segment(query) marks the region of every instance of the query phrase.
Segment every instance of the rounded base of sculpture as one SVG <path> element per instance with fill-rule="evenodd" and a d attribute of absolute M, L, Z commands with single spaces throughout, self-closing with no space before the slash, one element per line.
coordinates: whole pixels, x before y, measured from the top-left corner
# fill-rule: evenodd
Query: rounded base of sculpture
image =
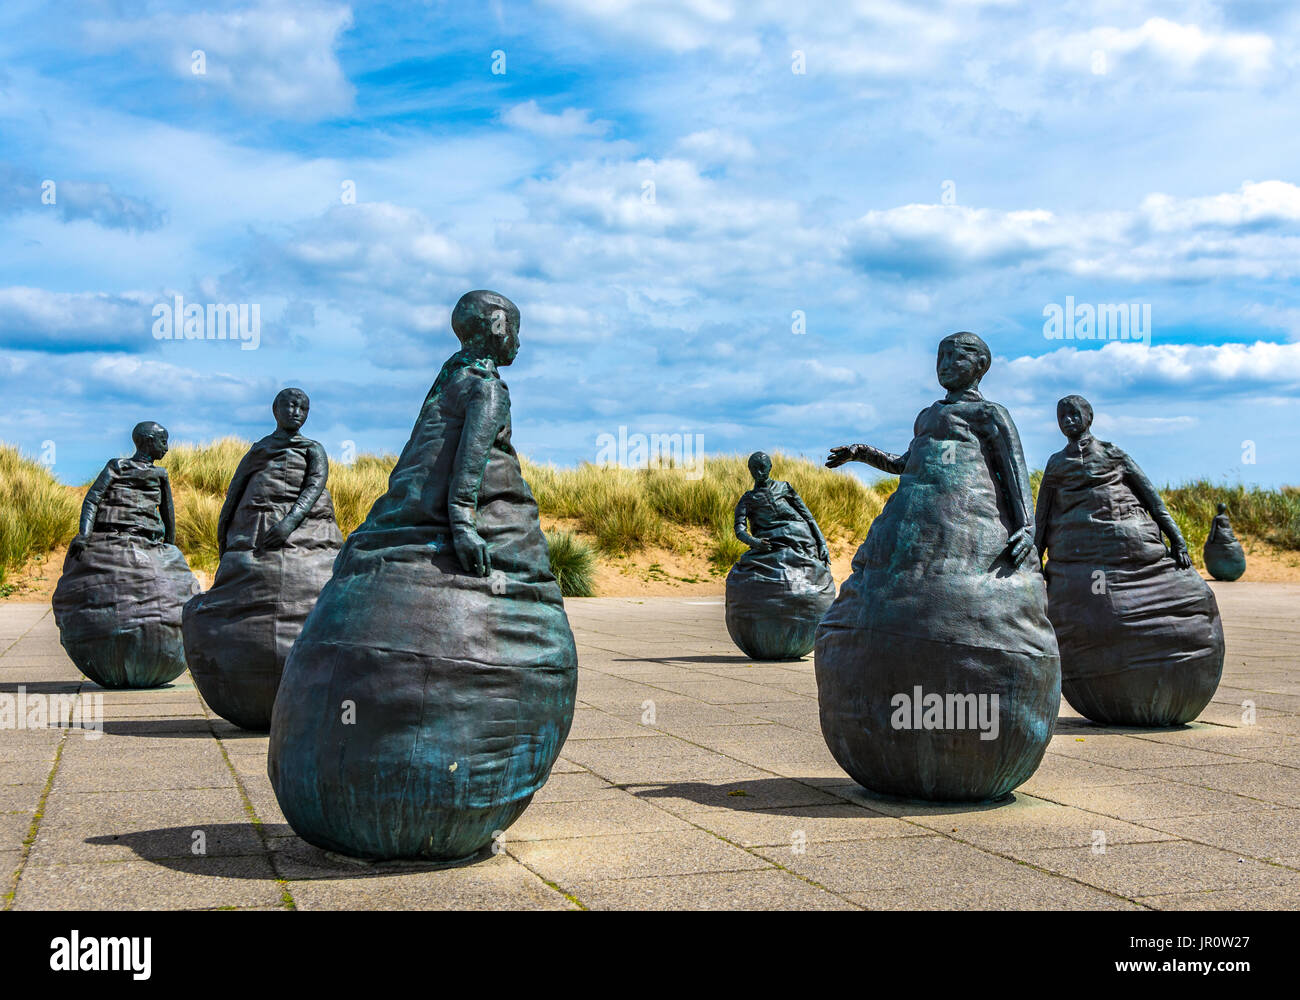
<path fill-rule="evenodd" d="M 1049 615 L 1056 629 L 1062 661 L 1062 693 L 1067 703 L 1084 717 L 1101 724 L 1137 727 L 1177 726 L 1193 721 L 1210 702 L 1221 679 L 1225 648 L 1219 611 L 1212 590 L 1193 569 L 1175 569 L 1168 558 L 1148 565 L 1095 567 L 1086 563 L 1068 563 L 1048 559 Z M 1095 580 L 1105 578 L 1105 588 L 1099 592 Z"/>
<path fill-rule="evenodd" d="M 1206 571 L 1218 582 L 1231 582 L 1240 578 L 1246 570 L 1246 561 L 1244 552 L 1239 544 L 1232 546 L 1220 546 L 1207 544 L 1202 551 Z"/>
<path fill-rule="evenodd" d="M 1106 725 L 1149 728 L 1181 726 L 1194 721 L 1211 701 L 1220 681 L 1222 656 L 1216 663 L 1173 663 L 1161 666 L 1125 669 L 1115 673 L 1062 679 L 1062 695 L 1066 702 L 1081 715 L 1093 722 Z"/>
<path fill-rule="evenodd" d="M 758 660 L 799 660 L 813 650 L 818 626 L 837 594 L 828 566 L 785 549 L 770 553 L 749 553 L 734 565 L 726 580 L 725 603 L 725 622 L 732 640 L 748 657 Z"/>
<path fill-rule="evenodd" d="M 730 636 L 737 647 L 750 659 L 772 661 L 789 661 L 802 659 L 814 649 L 818 621 L 774 619 L 770 616 L 737 613 L 728 608 L 726 615 L 726 623 Z"/>
<path fill-rule="evenodd" d="M 201 600 L 206 595 L 199 595 L 184 606 L 183 625 L 186 655 L 195 685 L 208 707 L 219 716 L 239 728 L 253 732 L 269 732 L 283 665 L 276 660 L 274 636 L 261 636 L 254 623 L 231 623 L 209 622 L 202 612 Z"/>
<path fill-rule="evenodd" d="M 454 867 L 478 858 L 524 811 L 533 799 L 531 794 L 525 798 L 501 805 L 477 810 L 427 808 L 419 811 L 421 824 L 417 831 L 403 830 L 385 826 L 386 820 L 377 814 L 352 816 L 352 829 L 367 825 L 374 833 L 364 841 L 358 838 L 345 843 L 311 825 L 311 818 L 291 809 L 285 810 L 286 818 L 299 837 L 332 856 L 356 864 Z"/>
<path fill-rule="evenodd" d="M 852 779 L 874 794 L 929 803 L 981 803 L 1001 800 L 1034 774 L 1045 753 L 1055 727 L 1060 697 L 1058 657 L 958 645 L 861 629 L 825 627 L 818 632 L 815 661 L 822 732 L 833 757 Z"/>
<path fill-rule="evenodd" d="M 169 683 L 184 673 L 187 666 L 178 629 L 155 626 L 98 638 L 65 639 L 62 644 L 69 657 L 84 676 L 102 687 L 110 689 L 144 689 L 160 687 Z"/>
<path fill-rule="evenodd" d="M 497 593 L 492 578 L 465 576 L 452 553 L 421 546 L 368 550 L 364 538 L 350 543 L 290 652 L 274 707 L 267 770 L 284 817 L 301 838 L 328 851 L 373 860 L 453 861 L 480 850 L 515 821 L 547 779 L 570 728 L 576 698 L 577 656 L 555 582 L 531 585 L 505 578 L 521 595 Z"/>
<path fill-rule="evenodd" d="M 359 858 L 329 850 L 322 851 L 328 859 L 338 864 L 358 868 L 377 873 L 391 872 L 410 872 L 435 871 L 460 867 L 485 859 L 491 852 L 486 846 L 463 857 L 444 861 L 432 861 L 417 859 L 377 860 Z"/>

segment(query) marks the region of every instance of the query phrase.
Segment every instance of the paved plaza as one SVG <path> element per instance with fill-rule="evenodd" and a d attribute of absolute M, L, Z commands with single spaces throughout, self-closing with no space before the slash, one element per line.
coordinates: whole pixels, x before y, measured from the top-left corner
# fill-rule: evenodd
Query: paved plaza
<path fill-rule="evenodd" d="M 812 658 L 780 665 L 748 661 L 728 639 L 720 598 L 591 599 L 566 602 L 580 651 L 579 702 L 571 735 L 547 785 L 492 853 L 461 868 L 355 863 L 331 857 L 296 838 L 280 813 L 266 774 L 267 737 L 245 734 L 208 712 L 187 675 L 157 691 L 104 691 L 81 677 L 63 653 L 48 604 L 0 604 L 0 696 L 18 708 L 67 693 L 88 710 L 102 697 L 103 733 L 32 727 L 17 713 L 0 733 L 0 877 L 6 909 L 689 909 L 693 908 L 836 909 L 1295 909 L 1300 896 L 1300 584 L 1215 584 L 1228 638 L 1223 685 L 1198 724 L 1160 732 L 1092 726 L 1063 705 L 1055 736 L 1041 768 L 1008 804 L 942 808 L 874 799 L 850 781 L 831 758 L 820 735 Z"/>

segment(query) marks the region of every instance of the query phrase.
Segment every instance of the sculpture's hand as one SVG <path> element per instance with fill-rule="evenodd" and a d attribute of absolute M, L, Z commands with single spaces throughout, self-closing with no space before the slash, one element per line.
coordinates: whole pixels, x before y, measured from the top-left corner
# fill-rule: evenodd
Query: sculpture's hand
<path fill-rule="evenodd" d="M 288 540 L 292 529 L 288 528 L 284 520 L 280 520 L 266 531 L 261 542 L 261 549 L 272 550 L 282 548 Z"/>
<path fill-rule="evenodd" d="M 1171 555 L 1179 569 L 1189 569 L 1193 566 L 1188 549 L 1185 545 L 1171 550 Z"/>
<path fill-rule="evenodd" d="M 488 576 L 490 571 L 490 560 L 487 544 L 473 528 L 453 529 L 452 540 L 457 556 L 465 571 L 476 576 Z"/>
<path fill-rule="evenodd" d="M 69 544 L 68 553 L 74 558 L 79 558 L 81 554 L 84 550 L 88 540 L 87 536 L 79 534 L 73 538 Z"/>
<path fill-rule="evenodd" d="M 824 563 L 829 565 L 830 561 L 830 555 L 828 549 L 824 544 L 818 548 L 818 558 Z"/>
<path fill-rule="evenodd" d="M 1008 557 L 1013 567 L 1019 566 L 1029 554 L 1033 547 L 1033 534 L 1031 529 L 1027 527 L 1022 527 L 1008 536 Z"/>
<path fill-rule="evenodd" d="M 825 463 L 827 468 L 835 468 L 852 461 L 858 460 L 858 445 L 833 446 Z"/>
<path fill-rule="evenodd" d="M 775 547 L 771 540 L 764 538 L 756 538 L 751 548 L 761 553 L 767 553 L 773 551 Z"/>

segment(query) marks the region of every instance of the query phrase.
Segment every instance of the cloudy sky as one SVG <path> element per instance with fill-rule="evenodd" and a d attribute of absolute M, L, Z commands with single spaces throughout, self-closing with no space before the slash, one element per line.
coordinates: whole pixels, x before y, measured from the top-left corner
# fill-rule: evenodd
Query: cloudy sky
<path fill-rule="evenodd" d="M 399 451 L 438 366 L 456 348 L 448 313 L 462 291 L 486 286 L 510 296 L 522 309 L 522 353 L 505 375 L 513 397 L 516 447 L 538 461 L 595 460 L 600 434 L 701 434 L 707 451 L 784 450 L 822 458 L 830 445 L 861 441 L 902 452 L 917 412 L 938 397 L 933 355 L 939 338 L 961 328 L 981 333 L 996 353 L 984 392 L 1012 409 L 1034 468 L 1061 446 L 1054 401 L 1072 391 L 1093 400 L 1099 436 L 1123 445 L 1158 482 L 1300 483 L 1300 8 L 1285 2 L 949 0 L 602 0 L 197 4 L 4 0 L 0 31 L 0 439 L 52 456 L 61 479 L 84 483 L 108 457 L 129 451 L 129 427 L 147 417 L 186 441 L 269 432 L 271 397 L 284 385 L 302 385 L 313 399 L 308 431 L 330 451 Z M 183 302 L 258 306 L 260 343 L 155 338 L 155 305 Z M 1050 340 L 1045 315 L 1121 303 L 1151 317 L 1146 340 Z"/>

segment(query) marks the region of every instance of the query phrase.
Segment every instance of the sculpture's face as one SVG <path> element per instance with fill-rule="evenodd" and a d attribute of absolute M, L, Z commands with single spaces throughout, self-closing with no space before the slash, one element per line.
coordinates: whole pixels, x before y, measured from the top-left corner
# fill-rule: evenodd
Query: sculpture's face
<path fill-rule="evenodd" d="M 936 371 L 940 385 L 947 390 L 959 391 L 978 383 L 987 368 L 986 360 L 979 346 L 969 341 L 946 339 L 940 345 L 937 358 Z"/>
<path fill-rule="evenodd" d="M 756 484 L 761 485 L 767 481 L 770 474 L 771 466 L 771 461 L 769 456 L 760 453 L 749 460 L 749 469 Z"/>
<path fill-rule="evenodd" d="M 489 313 L 490 323 L 490 338 L 493 357 L 497 364 L 503 366 L 511 364 L 517 355 L 520 345 L 518 320 L 504 309 L 494 309 Z"/>
<path fill-rule="evenodd" d="M 1063 435 L 1072 440 L 1077 438 L 1087 431 L 1091 423 L 1091 418 L 1087 411 L 1074 400 L 1063 400 L 1058 403 L 1058 423 Z"/>
<path fill-rule="evenodd" d="M 152 459 L 160 460 L 168 453 L 168 433 L 165 428 L 158 426 L 146 437 L 146 450 Z"/>
<path fill-rule="evenodd" d="M 298 393 L 290 393 L 277 398 L 273 410 L 279 427 L 292 432 L 296 432 L 302 427 L 306 420 L 309 412 L 309 401 L 305 395 Z"/>

